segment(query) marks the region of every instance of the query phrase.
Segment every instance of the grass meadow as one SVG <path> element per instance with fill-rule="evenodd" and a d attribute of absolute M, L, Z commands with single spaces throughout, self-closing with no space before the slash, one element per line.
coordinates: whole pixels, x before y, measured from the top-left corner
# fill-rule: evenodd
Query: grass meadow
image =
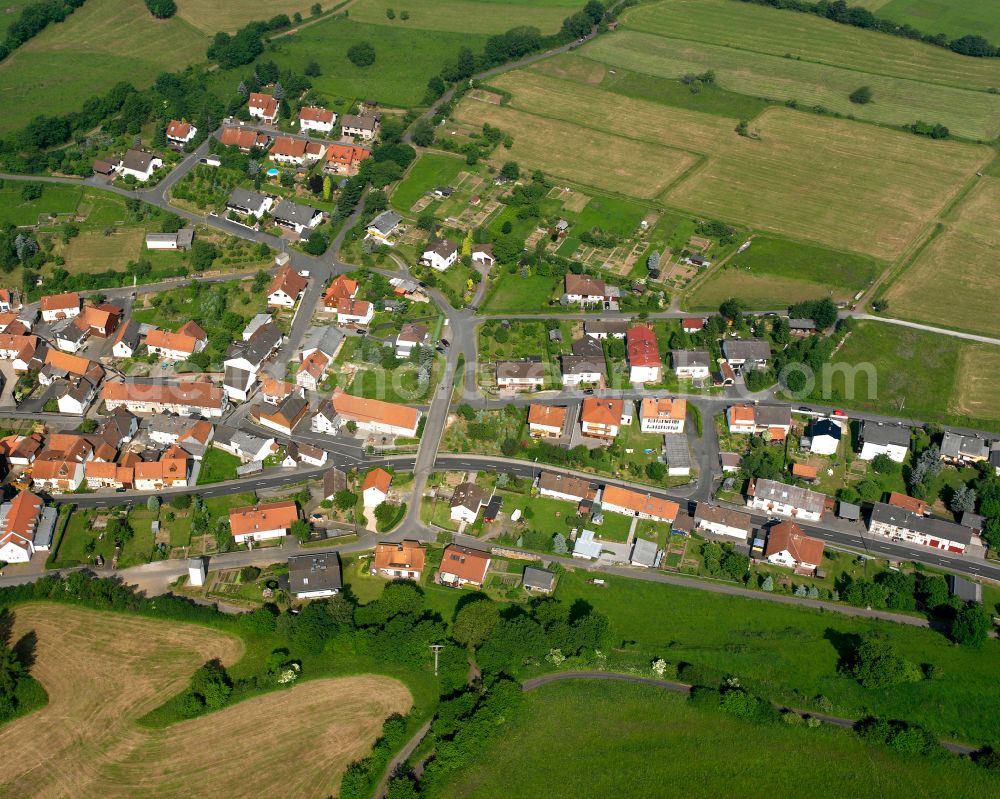
<path fill-rule="evenodd" d="M 298 11 L 307 22 L 311 16 L 312 0 L 270 0 L 266 4 L 251 2 L 244 0 L 176 0 L 177 16 L 209 36 L 221 31 L 234 32 L 251 20 L 265 20 L 283 12 L 290 17 Z M 336 0 L 327 0 L 322 3 L 325 11 L 336 4 Z"/>
<path fill-rule="evenodd" d="M 396 186 L 391 197 L 392 205 L 401 212 L 408 213 L 415 203 L 438 185 L 449 185 L 461 172 L 469 169 L 464 160 L 456 156 L 425 153 L 414 163 L 402 181 Z"/>
<path fill-rule="evenodd" d="M 623 97 L 585 83 L 556 79 L 531 68 L 500 76 L 492 83 L 514 94 L 510 106 L 501 107 L 465 100 L 457 113 L 468 120 L 486 121 L 515 132 L 513 156 L 535 168 L 610 191 L 644 199 L 662 191 L 699 157 L 703 164 L 672 185 L 660 198 L 673 206 L 733 223 L 747 224 L 792 238 L 811 240 L 835 249 L 890 259 L 902 252 L 993 153 L 986 147 L 949 141 L 936 141 L 882 128 L 777 107 L 768 109 L 751 123 L 752 138 L 735 134 L 736 120 Z M 608 130 L 621 130 L 623 135 L 609 151 Z M 675 167 L 670 174 L 650 158 L 655 154 Z"/>
<path fill-rule="evenodd" d="M 24 200 L 21 194 L 25 184 L 21 182 L 12 181 L 0 182 L 0 225 L 30 226 L 36 224 L 41 214 L 65 214 L 76 213 L 84 193 L 83 187 L 65 184 L 42 184 L 42 195 L 38 199 Z"/>
<path fill-rule="evenodd" d="M 712 799 L 722 796 L 751 795 L 781 799 L 837 795 L 876 799 L 889 795 L 920 797 L 951 796 L 986 797 L 996 791 L 997 777 L 967 762 L 921 760 L 870 747 L 847 731 L 826 727 L 814 729 L 781 725 L 755 725 L 690 705 L 685 697 L 651 686 L 583 680 L 544 686 L 526 694 L 525 701 L 500 734 L 495 735 L 471 765 L 457 773 L 439 794 L 460 799 L 490 799 L 497 796 L 570 796 L 587 799 L 591 797 L 626 796 L 638 799 L 672 796 Z"/>
<path fill-rule="evenodd" d="M 859 373 L 852 393 L 843 372 L 833 372 L 830 397 L 820 397 L 820 385 L 814 395 L 831 403 L 860 410 L 918 419 L 925 422 L 954 424 L 1000 430 L 1000 408 L 995 399 L 1000 388 L 1000 377 L 988 364 L 1000 364 L 1000 348 L 978 344 L 947 336 L 876 321 L 861 321 L 832 360 L 833 367 L 873 364 L 876 375 L 875 385 L 871 387 L 865 373 Z M 975 382 L 960 377 L 960 368 L 965 375 L 975 375 Z"/>
<path fill-rule="evenodd" d="M 907 24 L 925 33 L 934 34 L 942 32 L 951 37 L 958 37 L 968 34 L 982 35 L 995 44 L 1000 40 L 1000 21 L 995 3 L 989 0 L 859 0 L 851 4 L 864 6 L 880 17 L 902 24 Z"/>
<path fill-rule="evenodd" d="M 751 309 L 772 309 L 779 297 L 781 305 L 829 296 L 836 300 L 846 300 L 865 287 L 878 275 L 884 266 L 873 259 L 856 254 L 839 252 L 803 243 L 766 236 L 755 237 L 748 249 L 732 258 L 723 270 L 717 270 L 701 283 L 688 299 L 687 306 L 701 310 L 716 309 L 722 301 L 733 296 L 743 299 Z"/>
<path fill-rule="evenodd" d="M 921 251 L 916 259 L 888 289 L 889 314 L 906 319 L 994 336 L 1000 335 L 1000 317 L 995 313 L 996 298 L 1000 293 L 1000 278 L 995 267 L 995 254 L 1000 243 L 1000 232 L 995 225 L 1000 211 L 1000 178 L 983 177 L 944 220 L 944 230 Z"/>
<path fill-rule="evenodd" d="M 408 29 L 479 34 L 501 33 L 516 26 L 534 26 L 545 35 L 558 31 L 564 19 L 583 8 L 579 0 L 409 0 L 396 8 L 395 19 L 387 19 L 385 0 L 357 0 L 349 9 L 351 19 L 364 23 Z M 398 12 L 405 8 L 409 15 L 409 20 L 402 20 Z"/>
<path fill-rule="evenodd" d="M 0 65 L 0 103 L 5 111 L 0 116 L 0 134 L 21 127 L 40 113 L 51 115 L 78 109 L 86 98 L 105 93 L 115 84 L 125 79 L 140 88 L 150 84 L 160 72 L 180 69 L 189 64 L 204 61 L 209 37 L 179 16 L 164 21 L 153 18 L 142 0 L 89 0 L 62 23 L 51 25 L 16 51 Z"/>

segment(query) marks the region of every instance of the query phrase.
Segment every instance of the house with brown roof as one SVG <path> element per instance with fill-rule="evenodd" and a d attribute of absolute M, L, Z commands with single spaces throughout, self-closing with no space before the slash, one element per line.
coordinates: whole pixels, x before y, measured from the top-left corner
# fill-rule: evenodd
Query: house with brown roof
<path fill-rule="evenodd" d="M 222 131 L 219 137 L 220 144 L 237 147 L 242 152 L 249 152 L 253 149 L 263 150 L 267 148 L 271 140 L 267 135 L 248 128 L 226 127 Z"/>
<path fill-rule="evenodd" d="M 117 330 L 123 313 L 123 308 L 107 303 L 103 303 L 99 305 L 88 305 L 83 308 L 81 320 L 92 334 L 105 338 L 109 336 Z"/>
<path fill-rule="evenodd" d="M 332 363 L 332 359 L 320 350 L 316 350 L 301 360 L 296 376 L 296 385 L 308 390 L 317 391 L 326 374 L 328 369 Z"/>
<path fill-rule="evenodd" d="M 426 560 L 426 550 L 423 544 L 413 540 L 404 540 L 397 543 L 380 543 L 376 544 L 371 570 L 372 576 L 378 576 L 390 579 L 405 579 L 419 582 L 422 576 Z"/>
<path fill-rule="evenodd" d="M 267 291 L 268 307 L 293 308 L 308 284 L 308 279 L 300 275 L 290 266 L 286 265 L 280 269 L 272 280 Z"/>
<path fill-rule="evenodd" d="M 492 496 L 492 491 L 488 492 L 483 488 L 472 482 L 464 482 L 455 487 L 450 502 L 450 517 L 452 521 L 461 522 L 471 524 L 475 522 L 481 508 L 487 504 Z"/>
<path fill-rule="evenodd" d="M 277 121 L 279 113 L 279 102 L 274 96 L 256 92 L 252 92 L 248 99 L 248 110 L 251 117 L 259 119 L 266 124 L 273 124 Z"/>
<path fill-rule="evenodd" d="M 546 364 L 539 359 L 528 359 L 520 361 L 499 361 L 495 364 L 497 388 L 502 390 L 523 391 L 533 391 L 540 390 L 545 383 Z"/>
<path fill-rule="evenodd" d="M 171 413 L 184 416 L 200 415 L 206 418 L 220 418 L 229 403 L 222 388 L 206 381 L 187 381 L 176 383 L 143 383 L 118 381 L 105 383 L 101 395 L 108 410 L 123 407 L 135 414 L 158 414 Z"/>
<path fill-rule="evenodd" d="M 367 473 L 361 487 L 364 507 L 373 508 L 385 502 L 388 498 L 392 480 L 392 475 L 387 471 L 379 467 L 371 470 Z"/>
<path fill-rule="evenodd" d="M 405 359 L 410 357 L 415 347 L 420 346 L 426 346 L 429 340 L 429 331 L 426 325 L 409 322 L 404 323 L 395 341 L 395 351 L 398 358 Z"/>
<path fill-rule="evenodd" d="M 623 400 L 593 397 L 585 397 L 582 404 L 580 416 L 582 433 L 586 436 L 603 440 L 609 442 L 616 438 L 622 425 L 630 425 L 632 421 L 631 409 Z"/>
<path fill-rule="evenodd" d="M 586 275 L 578 275 L 568 272 L 565 277 L 565 299 L 570 304 L 578 304 L 586 306 L 600 304 L 612 299 L 604 280 Z"/>
<path fill-rule="evenodd" d="M 293 430 L 305 416 L 309 409 L 309 403 L 301 395 L 292 394 L 287 397 L 277 406 L 267 405 L 256 405 L 251 410 L 251 417 L 260 425 L 286 435 L 291 435 Z"/>
<path fill-rule="evenodd" d="M 324 403 L 317 414 L 313 429 L 317 432 L 336 433 L 342 425 L 349 421 L 355 422 L 360 430 L 378 435 L 406 437 L 414 438 L 422 412 L 408 406 L 376 400 L 356 397 L 336 388 L 328 402 Z"/>
<path fill-rule="evenodd" d="M 356 145 L 339 143 L 333 143 L 327 146 L 325 171 L 330 174 L 353 176 L 358 172 L 361 163 L 371 156 L 371 152 L 365 148 Z"/>
<path fill-rule="evenodd" d="M 428 266 L 437 271 L 445 271 L 458 260 L 458 246 L 452 241 L 445 239 L 439 239 L 430 242 L 424 249 L 420 259 L 421 263 Z"/>
<path fill-rule="evenodd" d="M 694 521 L 697 529 L 718 535 L 724 535 L 746 541 L 752 529 L 752 518 L 749 513 L 742 511 L 709 504 L 704 502 L 698 502 L 694 516 Z"/>
<path fill-rule="evenodd" d="M 255 506 L 235 508 L 229 511 L 230 525 L 234 540 L 237 544 L 241 544 L 283 537 L 288 534 L 293 524 L 300 517 L 296 503 L 291 501 L 262 503 Z"/>
<path fill-rule="evenodd" d="M 532 403 L 529 407 L 528 415 L 529 435 L 533 438 L 559 438 L 564 434 L 566 421 L 567 411 L 566 407 L 545 405 L 536 403 Z"/>
<path fill-rule="evenodd" d="M 675 502 L 647 493 L 642 493 L 612 485 L 607 485 L 603 490 L 601 500 L 601 507 L 607 511 L 660 522 L 672 522 L 676 517 L 679 511 L 679 505 Z"/>
<path fill-rule="evenodd" d="M 88 377 L 96 384 L 104 375 L 104 369 L 94 361 L 53 349 L 47 349 L 45 353 L 43 364 L 39 373 L 39 383 L 43 385 L 50 385 L 56 380 L 71 377 Z"/>
<path fill-rule="evenodd" d="M 340 298 L 337 303 L 336 311 L 338 325 L 366 326 L 371 322 L 374 316 L 374 305 L 366 300 Z"/>
<path fill-rule="evenodd" d="M 63 319 L 68 319 L 78 316 L 81 311 L 80 297 L 75 291 L 58 295 L 43 296 L 40 300 L 40 305 L 42 320 L 46 322 L 53 322 Z"/>
<path fill-rule="evenodd" d="M 196 352 L 200 352 L 206 347 L 208 339 L 207 333 L 193 321 L 188 321 L 175 332 L 171 332 L 158 329 L 150 330 L 147 334 L 145 342 L 147 349 L 150 353 L 169 361 L 182 361 L 188 359 Z"/>
<path fill-rule="evenodd" d="M 182 147 L 194 139 L 197 134 L 197 128 L 191 124 L 185 121 L 171 120 L 166 129 L 166 138 L 168 142 L 178 147 Z"/>
<path fill-rule="evenodd" d="M 597 489 L 588 480 L 556 472 L 544 471 L 538 476 L 537 485 L 540 496 L 578 503 L 585 501 L 593 501 L 597 495 Z"/>
<path fill-rule="evenodd" d="M 303 133 L 312 130 L 327 134 L 332 132 L 336 119 L 336 115 L 334 112 L 324 108 L 315 106 L 302 106 L 299 111 L 299 128 Z"/>
<path fill-rule="evenodd" d="M 822 540 L 809 537 L 796 523 L 785 521 L 770 528 L 764 554 L 769 563 L 793 569 L 796 574 L 812 576 L 821 565 L 824 547 Z"/>
<path fill-rule="evenodd" d="M 42 437 L 38 434 L 33 434 L 29 436 L 24 436 L 16 434 L 12 434 L 0 439 L 0 457 L 4 457 L 10 466 L 27 466 L 31 464 L 42 447 Z"/>
<path fill-rule="evenodd" d="M 379 126 L 379 117 L 374 114 L 363 114 L 359 115 L 345 114 L 342 118 L 341 122 L 342 132 L 345 137 L 358 138 L 364 141 L 370 141 L 374 139 L 377 133 Z"/>
<path fill-rule="evenodd" d="M 33 466 L 32 479 L 32 487 L 38 490 L 45 490 L 55 493 L 66 493 L 74 491 L 79 488 L 84 479 L 84 462 L 61 458 L 44 459 L 38 458 Z"/>
<path fill-rule="evenodd" d="M 128 149 L 122 161 L 120 170 L 123 177 L 132 177 L 139 182 L 148 182 L 155 171 L 163 166 L 163 160 L 155 154 L 138 149 Z"/>
<path fill-rule="evenodd" d="M 644 397 L 640 404 L 640 430 L 645 433 L 651 432 L 667 434 L 683 432 L 686 418 L 686 400 L 682 398 L 663 398 Z"/>
<path fill-rule="evenodd" d="M 451 544 L 444 549 L 437 577 L 439 583 L 456 587 L 471 585 L 478 587 L 482 587 L 492 559 L 488 553 L 462 546 Z"/>

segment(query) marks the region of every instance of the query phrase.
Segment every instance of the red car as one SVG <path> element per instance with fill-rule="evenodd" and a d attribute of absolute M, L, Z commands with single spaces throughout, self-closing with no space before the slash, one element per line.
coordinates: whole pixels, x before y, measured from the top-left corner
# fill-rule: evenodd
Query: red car
<path fill-rule="evenodd" d="M 837 409 L 836 408 L 833 412 L 834 417 L 835 416 L 842 417 L 846 417 L 847 415 L 844 411 Z"/>

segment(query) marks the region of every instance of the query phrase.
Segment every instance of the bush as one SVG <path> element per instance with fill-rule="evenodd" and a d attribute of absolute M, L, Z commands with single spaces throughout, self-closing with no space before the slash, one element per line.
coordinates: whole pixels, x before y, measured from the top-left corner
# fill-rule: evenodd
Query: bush
<path fill-rule="evenodd" d="M 871 102 L 873 97 L 873 93 L 871 87 L 867 86 L 862 86 L 849 95 L 849 100 L 853 103 L 861 105 L 867 104 Z"/>
<path fill-rule="evenodd" d="M 171 18 L 176 12 L 177 8 L 174 0 L 145 0 L 145 4 L 154 17 L 161 19 Z"/>
<path fill-rule="evenodd" d="M 372 65 L 376 59 L 376 54 L 372 45 L 367 42 L 360 42 L 350 47 L 347 52 L 348 59 L 357 67 L 366 67 Z"/>

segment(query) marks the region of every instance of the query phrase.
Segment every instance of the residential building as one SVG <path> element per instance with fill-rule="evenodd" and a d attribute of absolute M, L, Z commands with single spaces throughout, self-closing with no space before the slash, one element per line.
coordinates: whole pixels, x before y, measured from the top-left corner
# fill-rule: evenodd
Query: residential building
<path fill-rule="evenodd" d="M 42 440 L 40 434 L 33 434 L 29 436 L 22 436 L 13 434 L 0 439 L 0 457 L 4 458 L 10 466 L 27 466 L 31 464 L 42 447 Z"/>
<path fill-rule="evenodd" d="M 346 114 L 342 116 L 341 125 L 342 132 L 345 137 L 359 138 L 364 141 L 371 141 L 376 137 L 379 126 L 379 117 L 373 114 L 364 114 L 358 115 Z"/>
<path fill-rule="evenodd" d="M 57 406 L 60 413 L 78 415 L 83 415 L 90 406 L 96 395 L 96 383 L 84 377 L 66 379 L 62 384 L 62 390 L 58 391 Z"/>
<path fill-rule="evenodd" d="M 323 310 L 330 312 L 336 312 L 341 299 L 351 300 L 356 298 L 358 290 L 358 282 L 343 275 L 337 275 L 324 292 L 323 301 Z"/>
<path fill-rule="evenodd" d="M 784 441 L 791 427 L 791 409 L 785 406 L 749 405 L 737 405 L 728 407 L 726 413 L 729 432 L 733 434 L 768 434 L 771 441 Z"/>
<path fill-rule="evenodd" d="M 429 339 L 429 331 L 426 325 L 418 323 L 404 323 L 400 331 L 395 340 L 395 351 L 398 358 L 405 359 L 409 358 L 412 353 L 414 348 L 418 346 L 426 346 Z"/>
<path fill-rule="evenodd" d="M 327 146 L 326 161 L 324 169 L 329 174 L 353 176 L 357 173 L 361 163 L 371 156 L 371 152 L 366 148 L 355 145 L 332 143 Z"/>
<path fill-rule="evenodd" d="M 228 404 L 225 393 L 222 388 L 205 381 L 188 381 L 176 383 L 159 383 L 114 381 L 105 383 L 101 395 L 109 412 L 121 406 L 135 414 L 155 414 L 172 413 L 180 415 L 196 415 L 208 418 L 220 418 Z"/>
<path fill-rule="evenodd" d="M 263 503 L 253 506 L 234 508 L 229 511 L 230 525 L 234 540 L 238 544 L 242 544 L 283 537 L 288 534 L 293 524 L 299 517 L 297 503 L 290 501 Z"/>
<path fill-rule="evenodd" d="M 684 333 L 692 334 L 697 333 L 704 329 L 705 325 L 705 318 L 686 318 L 682 320 L 682 329 Z"/>
<path fill-rule="evenodd" d="M 771 480 L 761 478 L 751 481 L 748 490 L 747 507 L 754 509 L 807 521 L 820 521 L 826 504 L 824 495 L 802 487 L 794 486 Z"/>
<path fill-rule="evenodd" d="M 267 289 L 268 306 L 278 308 L 293 308 L 308 284 L 308 279 L 300 275 L 290 266 L 283 266 L 275 275 Z"/>
<path fill-rule="evenodd" d="M 486 490 L 472 482 L 463 482 L 455 488 L 450 501 L 450 520 L 470 524 L 475 522 L 481 508 L 485 506 L 490 500 L 492 493 L 488 494 Z"/>
<path fill-rule="evenodd" d="M 168 142 L 174 145 L 182 147 L 192 141 L 197 136 L 197 128 L 186 121 L 171 120 L 166 129 L 166 138 Z"/>
<path fill-rule="evenodd" d="M 259 119 L 266 124 L 273 124 L 277 121 L 279 113 L 279 102 L 274 96 L 256 92 L 252 92 L 249 97 L 248 102 L 248 109 L 249 113 L 252 118 Z"/>
<path fill-rule="evenodd" d="M 56 508 L 46 508 L 41 498 L 27 491 L 21 491 L 11 500 L 0 505 L 0 561 L 7 563 L 27 563 L 36 551 L 47 551 L 51 548 L 54 529 L 58 514 Z"/>
<path fill-rule="evenodd" d="M 182 361 L 191 357 L 194 353 L 202 351 L 207 344 L 208 338 L 207 333 L 193 321 L 188 321 L 175 333 L 157 329 L 151 330 L 147 334 L 145 343 L 148 351 L 168 361 Z"/>
<path fill-rule="evenodd" d="M 782 522 L 770 528 L 764 553 L 766 560 L 770 563 L 792 569 L 798 574 L 812 577 L 821 564 L 824 546 L 821 540 L 807 536 L 801 528 L 793 522 Z"/>
<path fill-rule="evenodd" d="M 648 568 L 654 568 L 658 565 L 661 554 L 657 546 L 656 542 L 637 537 L 634 542 L 629 559 L 630 565 Z"/>
<path fill-rule="evenodd" d="M 440 239 L 430 242 L 421 255 L 420 262 L 438 271 L 445 271 L 458 260 L 458 246 L 452 241 L 445 239 Z"/>
<path fill-rule="evenodd" d="M 467 585 L 482 587 L 492 559 L 488 553 L 462 546 L 451 544 L 444 549 L 438 573 L 438 581 L 444 584 L 460 587 Z"/>
<path fill-rule="evenodd" d="M 144 461 L 134 464 L 134 486 L 136 490 L 147 491 L 161 490 L 167 488 L 186 486 L 189 472 L 189 457 L 179 446 L 173 446 L 165 452 L 159 461 L 151 462 Z"/>
<path fill-rule="evenodd" d="M 366 326 L 371 322 L 374 316 L 374 305 L 368 301 L 357 299 L 339 299 L 337 306 L 337 323 L 343 325 Z"/>
<path fill-rule="evenodd" d="M 39 458 L 34 464 L 31 479 L 32 487 L 38 490 L 44 490 L 55 493 L 69 493 L 77 490 L 84 481 L 84 462 L 56 458 L 43 460 Z"/>
<path fill-rule="evenodd" d="M 421 412 L 408 406 L 357 397 L 347 394 L 340 390 L 335 390 L 329 402 L 335 410 L 335 414 L 345 421 L 354 421 L 360 430 L 380 435 L 386 435 L 415 438 Z"/>
<path fill-rule="evenodd" d="M 659 383 L 662 378 L 662 365 L 657 341 L 655 333 L 650 325 L 639 324 L 629 327 L 626 339 L 627 356 L 630 369 L 629 381 L 634 384 Z"/>
<path fill-rule="evenodd" d="M 332 132 L 337 116 L 334 112 L 324 108 L 315 106 L 302 106 L 299 111 L 299 128 L 303 133 L 312 130 L 327 134 Z"/>
<path fill-rule="evenodd" d="M 279 405 L 275 406 L 265 404 L 256 406 L 251 411 L 251 417 L 262 426 L 288 436 L 305 416 L 309 409 L 309 402 L 299 395 L 293 394 L 285 398 Z"/>
<path fill-rule="evenodd" d="M 57 380 L 72 377 L 86 377 L 96 384 L 104 377 L 104 370 L 100 365 L 93 361 L 51 348 L 45 351 L 43 363 L 38 376 L 40 385 L 50 385 Z M 14 368 L 18 371 L 18 362 L 16 359 L 13 364 Z M 38 368 L 34 361 L 32 368 Z"/>
<path fill-rule="evenodd" d="M 123 312 L 121 307 L 105 303 L 97 306 L 91 305 L 84 306 L 80 317 L 76 321 L 81 323 L 93 334 L 105 339 L 116 331 L 119 325 Z"/>
<path fill-rule="evenodd" d="M 563 355 L 560 359 L 563 386 L 572 387 L 587 384 L 598 385 L 602 383 L 605 375 L 605 363 L 603 356 L 599 358 L 581 355 Z"/>
<path fill-rule="evenodd" d="M 544 471 L 539 475 L 537 482 L 540 496 L 577 503 L 596 500 L 597 489 L 587 480 L 556 472 Z"/>
<path fill-rule="evenodd" d="M 957 466 L 971 466 L 977 463 L 988 461 L 990 452 L 990 446 L 988 441 L 978 436 L 963 435 L 947 430 L 943 434 L 940 450 L 941 459 L 947 463 Z"/>
<path fill-rule="evenodd" d="M 686 419 L 686 400 L 682 398 L 658 398 L 646 397 L 641 400 L 639 414 L 641 431 L 647 433 L 683 433 Z"/>
<path fill-rule="evenodd" d="M 295 599 L 314 599 L 334 596 L 343 589 L 341 563 L 337 552 L 290 556 L 288 560 L 289 590 Z"/>
<path fill-rule="evenodd" d="M 130 318 L 124 324 L 119 327 L 112 346 L 112 356 L 120 358 L 133 358 L 139 347 L 141 337 L 139 324 Z"/>
<path fill-rule="evenodd" d="M 601 500 L 602 510 L 654 521 L 672 523 L 679 511 L 679 505 L 675 502 L 648 493 L 642 493 L 612 485 L 606 485 L 603 490 Z"/>
<path fill-rule="evenodd" d="M 345 340 L 345 334 L 335 326 L 329 325 L 317 325 L 309 328 L 303 336 L 299 347 L 298 356 L 303 359 L 318 351 L 332 359 L 336 358 Z"/>
<path fill-rule="evenodd" d="M 756 419 L 753 405 L 735 405 L 727 408 L 726 415 L 729 432 L 732 434 L 752 434 L 756 432 Z"/>
<path fill-rule="evenodd" d="M 614 291 L 610 291 L 604 280 L 586 275 L 578 275 L 568 272 L 565 277 L 565 299 L 570 304 L 578 304 L 584 306 L 598 305 L 617 299 L 619 292 L 614 286 Z"/>
<path fill-rule="evenodd" d="M 402 221 L 402 217 L 395 211 L 388 210 L 381 213 L 370 222 L 366 231 L 366 238 L 370 238 L 375 240 L 380 243 L 392 246 L 394 242 L 389 238 L 396 230 Z"/>
<path fill-rule="evenodd" d="M 81 317 L 70 319 L 65 319 L 53 325 L 53 335 L 57 348 L 65 352 L 76 353 L 83 346 L 90 334 L 90 330 Z"/>
<path fill-rule="evenodd" d="M 529 406 L 528 416 L 529 436 L 533 438 L 559 438 L 564 435 L 567 412 L 566 407 L 544 405 L 533 403 Z"/>
<path fill-rule="evenodd" d="M 834 455 L 838 452 L 842 438 L 843 431 L 839 423 L 831 419 L 820 419 L 812 422 L 809 429 L 808 448 L 811 453 L 822 455 Z"/>
<path fill-rule="evenodd" d="M 491 243 L 474 244 L 471 249 L 471 259 L 473 264 L 478 264 L 484 266 L 488 269 L 493 267 L 496 262 Z"/>
<path fill-rule="evenodd" d="M 671 359 L 675 373 L 678 378 L 704 379 L 709 377 L 711 364 L 710 356 L 707 351 L 672 350 Z"/>
<path fill-rule="evenodd" d="M 907 510 L 917 515 L 928 515 L 929 511 L 929 507 L 925 501 L 897 492 L 890 492 L 887 500 L 888 504 Z"/>
<path fill-rule="evenodd" d="M 248 128 L 226 127 L 222 131 L 219 137 L 220 144 L 237 147 L 242 152 L 247 153 L 254 149 L 265 150 L 268 146 L 271 140 L 267 135 Z"/>
<path fill-rule="evenodd" d="M 530 593 L 535 593 L 550 594 L 554 591 L 556 579 L 555 574 L 550 571 L 530 566 L 525 568 L 522 578 L 522 587 Z"/>
<path fill-rule="evenodd" d="M 611 338 L 618 338 L 622 339 L 626 338 L 629 325 L 627 321 L 623 320 L 595 320 L 595 321 L 585 321 L 585 332 L 587 336 L 600 340 Z"/>
<path fill-rule="evenodd" d="M 708 504 L 704 502 L 698 502 L 694 516 L 695 526 L 700 530 L 718 535 L 722 535 L 735 538 L 744 541 L 748 539 L 752 529 L 752 520 L 749 513 L 741 511 Z"/>
<path fill-rule="evenodd" d="M 78 316 L 81 311 L 80 297 L 75 291 L 58 295 L 43 296 L 40 300 L 41 317 L 44 322 L 53 322 Z"/>
<path fill-rule="evenodd" d="M 392 480 L 392 475 L 383 468 L 374 468 L 367 473 L 361 487 L 364 507 L 369 508 L 377 507 L 388 499 Z"/>
<path fill-rule="evenodd" d="M 261 193 L 237 187 L 232 190 L 226 203 L 226 210 L 244 217 L 252 216 L 259 220 L 272 208 L 273 198 Z"/>
<path fill-rule="evenodd" d="M 730 366 L 737 372 L 766 368 L 771 356 L 771 349 L 769 344 L 766 340 L 758 339 L 725 339 L 722 344 L 723 354 Z"/>
<path fill-rule="evenodd" d="M 420 542 L 412 540 L 404 540 L 397 543 L 380 543 L 376 544 L 371 570 L 372 576 L 377 576 L 393 579 L 400 579 L 420 581 L 425 567 L 426 557 L 426 549 Z"/>
<path fill-rule="evenodd" d="M 132 176 L 136 181 L 146 182 L 150 179 L 155 171 L 163 166 L 163 160 L 154 154 L 135 149 L 129 149 L 122 161 L 120 171 L 123 177 Z"/>
<path fill-rule="evenodd" d="M 268 154 L 269 159 L 276 163 L 297 166 L 314 163 L 321 159 L 326 150 L 324 144 L 286 136 L 280 136 L 275 138 L 274 142 Z"/>
<path fill-rule="evenodd" d="M 272 211 L 272 215 L 276 224 L 287 229 L 293 230 L 301 236 L 305 231 L 313 229 L 322 222 L 323 214 L 321 210 L 306 205 L 295 203 L 287 199 L 281 199 L 277 205 Z"/>
<path fill-rule="evenodd" d="M 324 379 L 329 368 L 333 361 L 331 357 L 319 350 L 316 350 L 302 359 L 296 374 L 296 384 L 302 388 L 311 391 L 318 391 L 320 385 Z"/>
<path fill-rule="evenodd" d="M 276 451 L 277 447 L 274 437 L 261 437 L 244 432 L 235 428 L 219 425 L 216 429 L 213 444 L 215 448 L 220 449 L 236 456 L 244 463 L 263 460 Z"/>
<path fill-rule="evenodd" d="M 911 433 L 910 428 L 899 424 L 889 424 L 865 420 L 862 424 L 859 439 L 860 446 L 859 459 L 869 461 L 881 454 L 885 454 L 895 462 L 900 463 L 904 461 L 908 451 Z"/>
<path fill-rule="evenodd" d="M 870 534 L 883 536 L 894 540 L 917 544 L 940 550 L 961 554 L 965 552 L 971 542 L 973 533 L 970 528 L 934 517 L 924 516 L 910 510 L 879 502 L 873 505 L 869 518 L 868 529 Z"/>
<path fill-rule="evenodd" d="M 536 360 L 512 361 L 498 361 L 495 366 L 497 387 L 502 390 L 525 391 L 533 391 L 540 390 L 544 384 L 545 380 L 546 365 L 540 359 Z"/>
<path fill-rule="evenodd" d="M 601 398 L 595 397 L 585 397 L 582 404 L 580 416 L 582 435 L 610 442 L 616 438 L 622 425 L 631 424 L 631 413 L 623 400 Z"/>
<path fill-rule="evenodd" d="M 573 544 L 573 557 L 588 560 L 601 557 L 603 550 L 601 541 L 597 539 L 593 531 L 585 529 L 578 534 Z"/>

